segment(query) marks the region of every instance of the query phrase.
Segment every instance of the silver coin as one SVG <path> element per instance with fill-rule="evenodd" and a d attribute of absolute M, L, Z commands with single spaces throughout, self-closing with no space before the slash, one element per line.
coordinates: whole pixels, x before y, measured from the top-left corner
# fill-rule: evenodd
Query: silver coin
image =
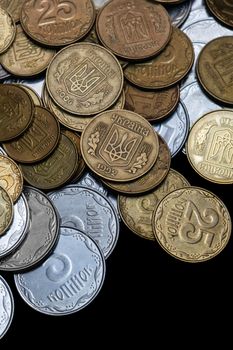
<path fill-rule="evenodd" d="M 106 3 L 110 1 L 111 0 L 93 0 L 94 5 L 96 9 L 99 9 L 103 7 Z"/>
<path fill-rule="evenodd" d="M 15 275 L 15 283 L 21 297 L 34 309 L 42 313 L 50 315 L 67 315 L 78 311 L 86 306 L 96 297 L 102 286 L 105 276 L 105 261 L 98 247 L 92 239 L 85 234 L 78 230 L 73 228 L 61 227 L 59 237 L 58 243 L 54 251 L 46 261 L 36 269 L 26 273 Z"/>
<path fill-rule="evenodd" d="M 5 80 L 4 79 L 4 84 L 23 84 L 33 89 L 40 97 L 42 96 L 42 92 L 43 86 L 45 80 L 45 76 L 43 75 L 42 75 L 39 77 L 29 79 L 12 77 Z"/>
<path fill-rule="evenodd" d="M 183 88 L 188 85 L 197 80 L 196 69 L 196 64 L 199 54 L 202 49 L 206 44 L 204 43 L 197 43 L 193 42 L 192 45 L 193 43 L 194 52 L 195 56 L 194 63 L 189 73 L 181 82 L 181 87 Z"/>
<path fill-rule="evenodd" d="M 3 155 L 7 156 L 7 154 L 4 149 L 0 146 L 0 154 Z"/>
<path fill-rule="evenodd" d="M 191 9 L 192 3 L 192 1 L 190 0 L 183 3 L 175 5 L 165 6 L 167 11 L 169 14 L 171 19 L 172 25 L 176 26 L 177 27 L 181 26 L 185 21 L 189 15 Z"/>
<path fill-rule="evenodd" d="M 9 328 L 13 318 L 14 310 L 14 301 L 12 293 L 10 288 L 6 281 L 0 275 L 0 339 L 5 335 Z"/>
<path fill-rule="evenodd" d="M 61 225 L 77 228 L 90 235 L 100 247 L 106 259 L 113 250 L 117 241 L 119 233 L 119 221 L 115 209 L 107 198 L 95 190 L 89 188 L 76 185 L 70 185 L 48 194 L 58 211 L 61 219 Z"/>
<path fill-rule="evenodd" d="M 0 80 L 6 79 L 6 78 L 10 77 L 10 74 L 6 71 L 5 70 L 0 63 Z"/>
<path fill-rule="evenodd" d="M 182 148 L 186 140 L 188 134 L 189 128 L 189 118 L 187 110 L 184 104 L 180 102 L 175 112 L 168 118 L 159 124 L 153 124 L 154 129 L 160 134 L 167 143 L 171 153 L 171 156 L 174 157 Z"/>
<path fill-rule="evenodd" d="M 9 254 L 18 247 L 25 237 L 29 226 L 29 209 L 27 201 L 23 193 L 22 193 L 17 201 L 14 205 L 14 214 L 12 223 L 10 227 L 4 235 L 0 236 L 0 258 L 1 258 Z"/>
<path fill-rule="evenodd" d="M 197 5 L 194 9 L 192 6 L 192 8 L 187 19 L 186 20 L 183 24 L 181 28 L 182 30 L 193 23 L 199 21 L 199 20 L 203 20 L 207 19 L 212 18 L 207 10 L 206 6 L 205 6 L 202 4 Z M 193 3 L 193 6 L 195 6 L 195 0 Z"/>
<path fill-rule="evenodd" d="M 57 240 L 59 228 L 59 218 L 57 212 L 49 198 L 42 192 L 34 188 L 25 186 L 24 193 L 28 202 L 29 207 L 30 219 L 29 227 L 26 238 L 18 248 L 10 255 L 0 260 L 0 270 L 17 271 L 29 268 L 41 261 L 50 252 Z"/>

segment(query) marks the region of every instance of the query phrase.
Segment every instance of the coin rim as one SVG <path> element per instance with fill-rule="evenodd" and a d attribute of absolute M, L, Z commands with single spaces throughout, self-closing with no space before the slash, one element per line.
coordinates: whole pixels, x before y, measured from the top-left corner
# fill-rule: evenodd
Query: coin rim
<path fill-rule="evenodd" d="M 0 187 L 0 191 L 4 192 L 7 197 L 8 197 L 11 211 L 10 214 L 10 218 L 7 224 L 4 228 L 2 232 L 0 232 L 0 238 L 4 235 L 9 228 L 13 220 L 14 212 L 14 204 L 12 199 L 10 195 L 7 191 L 6 189 L 1 186 Z"/>
<path fill-rule="evenodd" d="M 6 328 L 5 329 L 1 335 L 0 333 L 0 340 L 2 339 L 7 332 L 8 331 L 13 319 L 15 309 L 15 305 L 13 295 L 10 287 L 4 278 L 0 275 L 0 279 L 3 283 L 7 290 L 9 294 L 11 302 L 11 307 L 12 305 L 9 321 Z"/>
<path fill-rule="evenodd" d="M 8 10 L 5 9 L 0 6 L 0 10 L 1 8 L 9 17 L 11 21 L 12 27 L 13 25 L 13 34 L 10 41 L 2 50 L 1 52 L 0 50 L 0 55 L 4 54 L 11 45 L 13 42 L 15 38 L 16 34 L 16 25 L 14 20 L 12 16 L 8 11 Z M 1 62 L 1 58 L 0 60 Z"/>
<path fill-rule="evenodd" d="M 233 28 L 233 20 L 232 18 L 232 23 L 231 23 L 225 19 L 227 18 L 222 15 L 219 15 L 223 12 L 222 11 L 216 12 L 212 6 L 212 4 L 211 6 L 209 0 L 205 0 L 207 1 L 205 2 L 208 8 L 215 18 L 221 22 L 222 23 L 232 28 Z"/>

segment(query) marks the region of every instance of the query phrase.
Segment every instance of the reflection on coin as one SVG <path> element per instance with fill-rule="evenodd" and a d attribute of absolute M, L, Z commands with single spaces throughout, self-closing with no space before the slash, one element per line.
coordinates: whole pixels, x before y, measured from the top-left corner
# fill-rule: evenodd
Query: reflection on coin
<path fill-rule="evenodd" d="M 229 26 L 233 27 L 233 10 L 232 12 L 233 5 L 232 1 L 226 0 L 206 0 L 206 3 L 210 11 L 221 21 L 225 24 Z"/>
<path fill-rule="evenodd" d="M 100 9 L 102 7 L 108 2 L 111 0 L 93 0 L 94 5 L 96 9 Z"/>
<path fill-rule="evenodd" d="M 5 234 L 11 223 L 13 218 L 13 204 L 11 198 L 4 188 L 0 187 L 0 241 L 2 235 Z M 0 180 L 1 182 L 1 177 Z"/>
<path fill-rule="evenodd" d="M 195 53 L 194 63 L 192 67 L 192 68 L 189 73 L 181 82 L 181 88 L 183 88 L 188 85 L 192 83 L 197 80 L 196 71 L 196 63 L 199 55 L 202 49 L 205 45 L 205 43 L 197 43 L 193 42 L 194 53 Z"/>
<path fill-rule="evenodd" d="M 30 215 L 30 223 L 28 232 L 26 237 L 20 246 L 10 255 L 0 260 L 0 270 L 13 271 L 23 270 L 31 267 L 46 257 L 56 242 L 59 230 L 59 218 L 57 212 L 49 198 L 45 194 L 34 188 L 28 187 L 24 187 L 24 194 L 28 202 Z"/>
<path fill-rule="evenodd" d="M 12 77 L 5 80 L 4 83 L 9 84 L 23 84 L 34 90 L 40 97 L 42 94 L 42 89 L 44 82 L 44 75 L 40 75 L 39 77 L 33 77 L 32 79 L 26 78 L 18 78 Z"/>
<path fill-rule="evenodd" d="M 7 155 L 3 148 L 0 146 L 0 155 L 4 155 L 7 156 Z"/>
<path fill-rule="evenodd" d="M 15 37 L 16 32 L 16 28 L 12 18 L 8 12 L 2 8 L 0 6 L 0 28 L 1 30 L 0 35 L 0 54 L 1 54 L 7 50 L 12 43 Z"/>
<path fill-rule="evenodd" d="M 153 216 L 153 228 L 155 236 L 158 242 L 165 251 L 174 257 L 187 262 L 202 262 L 212 258 L 219 254 L 225 247 L 231 235 L 231 220 L 229 212 L 222 201 L 212 193 L 203 189 L 195 187 L 188 187 L 183 189 L 179 189 L 167 195 L 160 203 Z"/>
<path fill-rule="evenodd" d="M 184 2 L 183 1 L 180 5 L 177 1 L 176 4 L 176 6 L 166 6 L 166 4 L 164 4 L 167 11 L 171 18 L 171 24 L 177 27 L 181 26 L 183 24 L 190 13 L 192 2 L 193 1 L 189 0 Z M 170 4 L 172 2 L 166 1 L 166 3 Z"/>
<path fill-rule="evenodd" d="M 34 90 L 30 87 L 25 85 L 21 85 L 22 88 L 29 94 L 32 99 L 33 102 L 35 106 L 42 106 L 42 102 L 41 99 L 35 90 Z"/>
<path fill-rule="evenodd" d="M 0 0 L 0 7 L 1 7 L 5 9 L 10 13 L 13 18 L 15 22 L 18 22 L 20 18 L 20 14 L 24 0 Z"/>
<path fill-rule="evenodd" d="M 0 63 L 0 81 L 4 79 L 9 77 L 10 75 L 7 71 L 6 72 Z"/>
<path fill-rule="evenodd" d="M 9 328 L 11 324 L 13 318 L 14 310 L 14 301 L 12 293 L 10 288 L 6 281 L 4 280 L 2 276 L 0 276 L 0 340 L 5 335 Z"/>
<path fill-rule="evenodd" d="M 15 281 L 18 291 L 25 302 L 35 310 L 48 315 L 67 315 L 78 311 L 86 306 L 96 297 L 102 286 L 105 276 L 105 261 L 98 247 L 92 239 L 80 231 L 73 228 L 61 227 L 57 246 L 51 256 L 41 265 L 32 271 L 26 273 L 15 275 Z"/>
<path fill-rule="evenodd" d="M 77 228 L 90 235 L 100 247 L 106 259 L 111 254 L 116 244 L 119 233 L 119 221 L 115 210 L 110 202 L 102 195 L 92 189 L 87 188 L 75 185 L 71 185 L 55 192 L 49 193 L 49 196 L 57 209 L 61 219 L 61 225 Z"/>
<path fill-rule="evenodd" d="M 11 159 L 5 156 L 1 155 L 0 156 L 1 171 L 0 176 L 0 186 L 4 188 L 8 193 L 11 197 L 11 198 L 14 203 L 18 198 L 22 192 L 23 186 L 23 178 L 21 170 L 15 162 Z"/>
<path fill-rule="evenodd" d="M 14 249 L 18 247 L 25 237 L 28 229 L 29 221 L 29 209 L 26 198 L 22 192 L 22 194 L 14 205 L 14 214 L 12 223 L 5 234 L 0 238 L 0 258 L 1 258 L 11 253 Z"/>
<path fill-rule="evenodd" d="M 158 137 L 149 123 L 141 116 L 133 112 L 124 110 L 110 110 L 100 114 L 91 121 L 87 126 L 81 136 L 81 149 L 83 157 L 87 165 L 96 173 L 105 179 L 122 182 L 137 179 L 147 172 L 154 164 L 158 155 L 159 146 Z"/>

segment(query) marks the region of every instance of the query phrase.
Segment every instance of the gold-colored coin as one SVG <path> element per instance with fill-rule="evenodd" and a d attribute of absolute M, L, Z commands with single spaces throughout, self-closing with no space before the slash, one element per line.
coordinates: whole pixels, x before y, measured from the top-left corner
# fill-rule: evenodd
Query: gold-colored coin
<path fill-rule="evenodd" d="M 41 107 L 43 106 L 41 98 L 39 96 L 36 91 L 31 88 L 31 87 L 21 84 L 20 87 L 22 87 L 30 96 L 35 106 L 41 106 Z"/>
<path fill-rule="evenodd" d="M 49 107 L 49 99 L 51 99 L 48 93 L 46 85 L 46 82 L 44 81 L 42 88 L 41 96 L 44 107 L 51 109 Z"/>
<path fill-rule="evenodd" d="M 17 22 L 18 22 L 20 18 L 20 14 L 24 0 L 0 0 L 0 7 L 4 8 L 5 9 L 10 13 L 13 18 L 14 21 Z"/>
<path fill-rule="evenodd" d="M 46 69 L 54 55 L 55 55 L 56 51 L 51 49 L 41 47 L 36 44 L 26 36 L 20 24 L 18 24 L 16 30 L 16 36 L 14 41 L 10 48 L 1 56 L 1 63 L 3 67 L 13 75 L 24 76 L 30 77 L 38 74 Z"/>
<path fill-rule="evenodd" d="M 222 201 L 214 194 L 201 188 L 195 187 L 188 187 L 182 189 L 176 190 L 165 197 L 159 204 L 157 209 L 153 215 L 153 231 L 158 242 L 165 251 L 174 257 L 186 262 L 202 262 L 210 259 L 216 256 L 224 249 L 228 242 L 231 234 L 231 220 L 229 212 Z"/>
<path fill-rule="evenodd" d="M 13 204 L 11 199 L 8 193 L 0 186 L 0 237 L 6 232 L 12 221 L 13 217 Z"/>
<path fill-rule="evenodd" d="M 233 4 L 232 0 L 206 0 L 206 3 L 209 9 L 213 14 L 218 19 L 225 24 L 229 26 L 233 27 Z"/>
<path fill-rule="evenodd" d="M 229 110 L 218 110 L 206 114 L 199 119 L 191 128 L 186 147 L 186 152 L 190 163 L 197 173 L 206 179 L 212 182 L 222 184 L 229 184 L 233 183 L 233 169 L 232 165 L 233 157 L 232 153 L 233 135 L 233 111 Z"/>
<path fill-rule="evenodd" d="M 124 73 L 125 77 L 131 82 L 139 87 L 153 89 L 159 89 L 171 86 L 183 79 L 192 67 L 194 60 L 194 51 L 192 43 L 186 34 L 181 31 L 180 29 L 173 27 L 173 32 L 170 41 L 164 50 L 156 57 L 148 61 L 135 64 L 130 64 L 125 68 Z"/>
<path fill-rule="evenodd" d="M 15 37 L 16 32 L 16 28 L 13 20 L 9 13 L 7 11 L 0 7 L 0 54 L 1 54 L 7 50 L 12 43 Z"/>
<path fill-rule="evenodd" d="M 155 237 L 153 233 L 152 222 L 153 211 L 156 209 L 160 201 L 169 193 L 176 189 L 177 189 L 189 186 L 188 181 L 180 174 L 174 170 L 170 169 L 168 175 L 162 183 L 156 189 L 149 193 L 145 195 L 141 196 L 118 196 L 118 207 L 122 218 L 124 222 L 130 230 L 143 238 L 155 240 Z"/>
<path fill-rule="evenodd" d="M 121 66 L 115 57 L 106 49 L 98 45 L 83 42 L 71 45 L 63 49 L 54 57 L 47 70 L 46 83 L 49 94 L 57 105 L 68 112 L 82 116 L 87 116 L 96 114 L 112 106 L 117 100 L 121 93 L 123 86 L 123 74 Z"/>
<path fill-rule="evenodd" d="M 75 172 L 78 159 L 77 149 L 76 146 L 71 139 L 66 136 L 61 134 L 60 140 L 56 149 L 44 160 L 35 164 L 25 165 L 25 164 L 21 166 L 24 178 L 31 185 L 37 188 L 44 190 L 51 190 L 63 185 L 72 178 Z"/>
<path fill-rule="evenodd" d="M 233 93 L 231 75 L 231 71 L 230 71 L 233 58 L 233 36 L 225 36 L 213 40 L 206 44 L 200 53 L 198 59 L 196 67 L 199 80 L 204 89 L 213 97 L 224 103 L 233 105 Z"/>
<path fill-rule="evenodd" d="M 1 155 L 0 156 L 0 165 L 1 163 L 0 172 L 0 186 L 5 189 L 10 196 L 13 202 L 17 202 L 16 201 L 22 192 L 23 188 L 23 178 L 22 173 L 20 169 L 16 163 L 11 159 L 8 157 Z"/>
<path fill-rule="evenodd" d="M 142 117 L 134 112 L 123 110 L 110 110 L 102 113 L 95 117 L 87 126 L 83 132 L 81 138 L 81 149 L 83 157 L 87 165 L 96 173 L 105 179 L 121 182 L 127 182 L 139 178 L 151 169 L 157 158 L 159 149 L 158 137 L 151 125 Z"/>

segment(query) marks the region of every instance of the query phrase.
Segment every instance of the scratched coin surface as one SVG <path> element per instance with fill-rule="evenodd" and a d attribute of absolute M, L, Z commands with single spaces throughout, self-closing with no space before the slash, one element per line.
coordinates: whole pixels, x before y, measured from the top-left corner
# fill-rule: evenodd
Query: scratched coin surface
<path fill-rule="evenodd" d="M 23 179 L 22 172 L 18 165 L 10 158 L 6 156 L 2 155 L 0 155 L 0 165 L 1 163 L 0 172 L 0 186 L 6 190 L 11 197 L 12 201 L 15 202 L 18 198 L 22 192 L 23 188 Z"/>
<path fill-rule="evenodd" d="M 13 318 L 14 312 L 14 301 L 12 293 L 10 287 L 2 276 L 0 276 L 0 340 L 5 335 L 9 328 L 11 324 Z"/>
<path fill-rule="evenodd" d="M 23 5 L 20 20 L 24 31 L 33 39 L 44 45 L 53 46 L 60 46 L 70 44 L 80 39 L 88 33 L 94 23 L 95 15 L 94 7 L 91 0 L 78 0 L 80 1 L 72 0 L 67 1 L 65 0 L 58 1 L 40 0 L 35 1 L 33 0 L 26 0 Z"/>
<path fill-rule="evenodd" d="M 75 185 L 70 185 L 54 192 L 48 194 L 57 209 L 61 219 L 61 225 L 76 228 L 86 233 L 93 238 L 103 252 L 105 259 L 109 256 L 115 247 L 119 233 L 119 221 L 115 210 L 109 200 L 98 192 L 92 189 Z"/>
<path fill-rule="evenodd" d="M 14 212 L 13 207 L 13 203 L 11 198 L 4 188 L 0 187 L 0 240 L 3 234 L 4 236 L 6 232 L 12 222 Z"/>
<path fill-rule="evenodd" d="M 202 262 L 210 259 L 216 256 L 224 249 L 228 242 L 231 234 L 231 220 L 229 212 L 223 202 L 214 194 L 204 189 L 196 187 L 189 187 L 176 190 L 166 196 L 159 204 L 157 209 L 153 215 L 153 231 L 158 242 L 165 251 L 174 257 L 186 262 Z"/>
<path fill-rule="evenodd" d="M 206 0 L 206 3 L 209 9 L 213 14 L 213 15 L 217 17 L 218 20 L 229 26 L 233 27 L 233 4 L 231 0 Z"/>
<path fill-rule="evenodd" d="M 47 70 L 46 81 L 47 88 L 50 95 L 56 104 L 68 112 L 79 115 L 91 115 L 96 114 L 112 106 L 117 100 L 121 93 L 123 86 L 123 74 L 122 69 L 117 59 L 108 50 L 98 45 L 84 42 L 71 45 L 61 50 L 53 59 Z"/>
<path fill-rule="evenodd" d="M 77 229 L 65 227 L 61 227 L 59 237 L 58 243 L 54 251 L 44 263 L 32 271 L 15 275 L 15 281 L 17 289 L 24 301 L 35 310 L 48 315 L 67 315 L 79 311 L 89 304 L 97 295 L 101 288 L 105 277 L 105 261 L 96 243 L 87 235 Z"/>
<path fill-rule="evenodd" d="M 0 7 L 0 54 L 1 54 L 7 50 L 10 46 L 12 43 L 15 37 L 16 32 L 16 28 L 13 20 L 11 16 L 7 11 Z"/>
<path fill-rule="evenodd" d="M 141 116 L 133 112 L 124 110 L 110 110 L 102 113 L 95 117 L 86 127 L 81 136 L 81 149 L 83 157 L 87 165 L 96 173 L 105 179 L 122 182 L 137 179 L 151 169 L 157 158 L 159 149 L 158 137 L 149 123 Z"/>
<path fill-rule="evenodd" d="M 59 229 L 59 218 L 57 212 L 49 198 L 42 192 L 34 188 L 25 186 L 24 189 L 24 194 L 26 197 L 29 207 L 30 219 L 29 228 L 26 237 L 20 246 L 11 254 L 5 257 L 0 260 L 0 270 L 13 271 L 25 270 L 40 262 L 51 250 L 57 241 Z"/>
<path fill-rule="evenodd" d="M 1 7 L 5 9 L 10 13 L 13 18 L 15 22 L 18 22 L 20 18 L 20 14 L 24 0 L 0 0 L 0 7 Z"/>
<path fill-rule="evenodd" d="M 53 151 L 57 145 L 59 141 L 60 135 L 60 128 L 59 123 L 54 115 L 50 111 L 43 107 L 35 106 L 34 111 L 34 117 L 31 124 L 25 132 L 16 139 L 6 143 L 5 142 L 3 146 L 8 155 L 15 160 L 19 162 L 26 163 L 34 163 L 39 161 L 43 159 L 49 155 Z"/>

